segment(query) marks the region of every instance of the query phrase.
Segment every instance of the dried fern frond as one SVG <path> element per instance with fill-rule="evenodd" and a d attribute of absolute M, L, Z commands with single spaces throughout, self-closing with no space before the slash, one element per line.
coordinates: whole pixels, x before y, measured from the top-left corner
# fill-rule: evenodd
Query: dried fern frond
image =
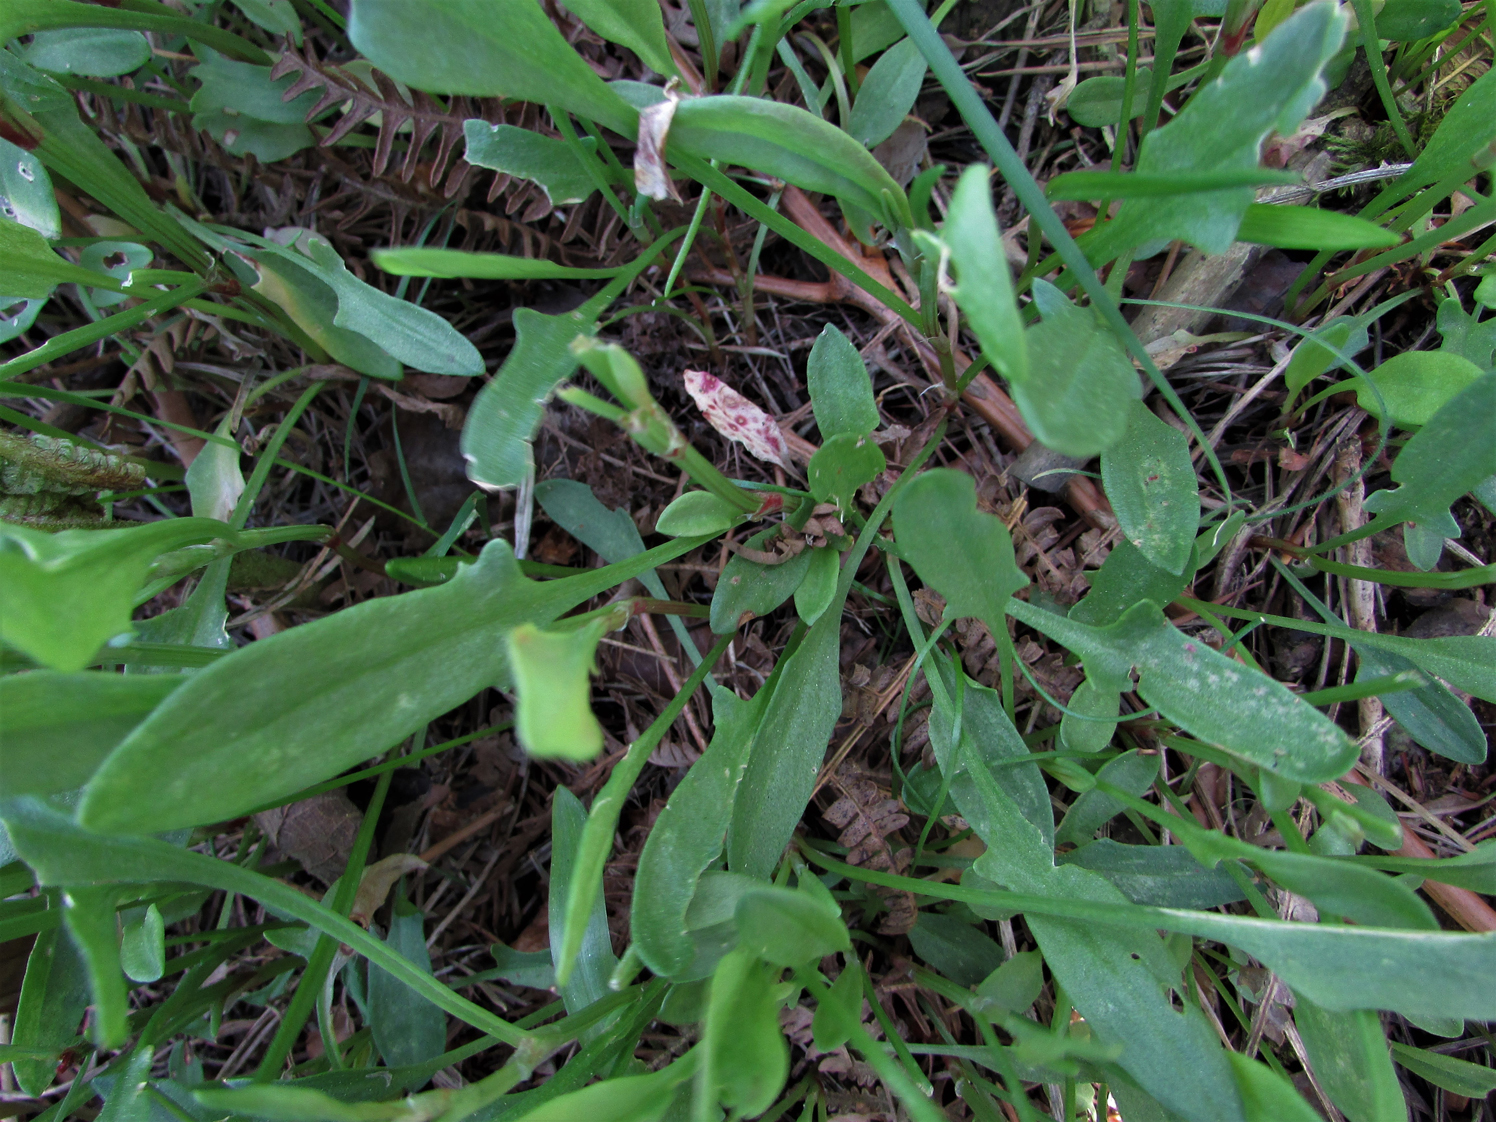
<path fill-rule="evenodd" d="M 458 193 L 471 167 L 458 151 L 466 119 L 484 115 L 480 109 L 502 116 L 497 100 L 486 100 L 476 107 L 470 99 L 458 95 L 446 109 L 424 92 L 405 93 L 391 78 L 370 66 L 367 80 L 346 67 L 317 60 L 309 42 L 300 52 L 288 44 L 270 72 L 274 80 L 295 73 L 299 75 L 282 96 L 288 102 L 309 91 L 319 89 L 323 93 L 305 117 L 309 124 L 334 106 L 346 103 L 346 108 L 328 134 L 319 141 L 322 148 L 335 144 L 378 113 L 379 130 L 374 153 L 373 175 L 382 177 L 390 167 L 396 135 L 406 123 L 410 125 L 409 144 L 398 172 L 401 182 L 410 182 L 421 163 L 420 156 L 434 136 L 437 142 L 427 177 L 428 185 L 435 189 L 447 177 L 441 193 L 449 199 Z"/>

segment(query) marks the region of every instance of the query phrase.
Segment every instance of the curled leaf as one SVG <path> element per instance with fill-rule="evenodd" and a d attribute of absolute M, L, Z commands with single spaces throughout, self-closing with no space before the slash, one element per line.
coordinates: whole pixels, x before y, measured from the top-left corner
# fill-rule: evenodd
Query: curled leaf
<path fill-rule="evenodd" d="M 682 201 L 669 176 L 664 157 L 665 145 L 678 102 L 678 97 L 669 96 L 640 110 L 637 144 L 634 162 L 634 177 L 636 189 L 645 196 L 659 200 L 668 198 L 678 202 Z"/>
<path fill-rule="evenodd" d="M 350 916 L 357 923 L 367 926 L 374 913 L 383 905 L 391 889 L 399 878 L 409 873 L 423 871 L 428 863 L 410 853 L 398 853 L 385 858 L 367 867 L 362 875 Z"/>
<path fill-rule="evenodd" d="M 687 369 L 683 375 L 686 389 L 709 423 L 722 435 L 741 444 L 754 456 L 762 461 L 788 467 L 789 463 L 787 444 L 774 418 L 710 373 Z"/>

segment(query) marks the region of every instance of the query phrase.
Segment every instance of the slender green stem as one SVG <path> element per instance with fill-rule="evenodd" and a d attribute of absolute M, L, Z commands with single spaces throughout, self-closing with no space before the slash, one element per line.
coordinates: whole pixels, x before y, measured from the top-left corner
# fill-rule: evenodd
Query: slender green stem
<path fill-rule="evenodd" d="M 874 1070 L 881 1081 L 902 1100 L 915 1122 L 944 1122 L 945 1116 L 931 1101 L 909 1075 L 904 1067 L 886 1052 L 881 1044 L 859 1024 L 847 1042 L 849 1046 L 857 1050 Z M 829 989 L 810 971 L 799 971 L 796 978 L 818 1003 L 826 999 Z M 891 1044 L 896 1047 L 903 1042 L 896 1033 L 889 1033 Z M 872 1004 L 877 1008 L 875 996 Z"/>
<path fill-rule="evenodd" d="M 675 285 L 701 226 L 706 212 L 710 204 L 712 192 L 703 186 L 697 206 L 688 225 L 684 239 L 670 269 L 661 299 L 666 300 L 671 299 L 675 291 Z"/>
<path fill-rule="evenodd" d="M 1358 21 L 1362 45 L 1370 67 L 1373 81 L 1396 136 L 1410 159 L 1416 159 L 1418 154 L 1412 137 L 1403 118 L 1390 85 L 1375 26 L 1375 17 L 1370 0 L 1352 0 Z"/>
<path fill-rule="evenodd" d="M 270 1081 L 278 1076 L 286 1058 L 300 1036 L 303 1026 L 323 993 L 324 981 L 338 949 L 338 939 L 324 932 L 319 937 L 297 989 L 253 1077 L 256 1082 Z M 332 906 L 333 911 L 340 917 L 346 917 L 352 908 L 373 838 L 374 829 L 391 781 L 392 772 L 379 775 L 374 793 L 367 807 L 343 874 L 339 881 Z"/>
<path fill-rule="evenodd" d="M 623 759 L 617 763 L 603 788 L 593 801 L 577 852 L 568 891 L 563 944 L 557 957 L 556 977 L 558 985 L 565 985 L 570 978 L 587 926 L 584 919 L 601 890 L 603 870 L 625 800 L 651 754 L 726 650 L 736 632 L 730 632 L 720 638 L 658 718 L 631 744 Z"/>
<path fill-rule="evenodd" d="M 303 392 L 282 421 L 265 450 L 257 460 L 256 465 L 228 521 L 234 529 L 243 529 L 255 502 L 290 432 L 325 383 L 313 382 Z"/>

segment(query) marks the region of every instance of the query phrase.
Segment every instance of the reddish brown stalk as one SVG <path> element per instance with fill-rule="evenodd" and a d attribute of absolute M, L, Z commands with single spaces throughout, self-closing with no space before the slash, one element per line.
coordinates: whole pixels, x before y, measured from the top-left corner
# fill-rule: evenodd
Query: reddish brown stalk
<path fill-rule="evenodd" d="M 796 281 L 761 275 L 754 280 L 756 290 L 817 303 L 850 302 L 867 311 L 883 325 L 896 324 L 906 345 L 918 356 L 930 382 L 941 382 L 940 360 L 933 346 L 880 300 L 835 271 L 828 281 L 820 283 Z M 865 254 L 850 245 L 798 187 L 787 186 L 781 204 L 784 212 L 807 232 L 861 268 L 869 276 L 892 291 L 901 290 L 882 254 Z M 973 378 L 962 399 L 1018 452 L 1026 448 L 1034 439 L 1012 399 L 985 372 Z M 1068 481 L 1065 494 L 1071 506 L 1092 524 L 1107 529 L 1116 522 L 1103 492 L 1093 480 L 1077 475 Z M 696 279 L 729 286 L 736 282 L 726 270 L 711 268 L 694 273 Z M 970 365 L 972 359 L 957 349 L 952 355 L 958 376 Z"/>

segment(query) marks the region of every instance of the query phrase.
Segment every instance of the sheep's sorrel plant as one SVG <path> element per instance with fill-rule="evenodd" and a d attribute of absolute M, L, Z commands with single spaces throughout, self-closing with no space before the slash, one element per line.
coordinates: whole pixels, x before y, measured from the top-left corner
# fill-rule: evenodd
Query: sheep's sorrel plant
<path fill-rule="evenodd" d="M 1114 158 L 1037 182 L 971 76 L 982 63 L 945 26 L 970 0 L 689 0 L 176 0 L 0 0 L 0 393 L 0 859 L 0 943 L 26 959 L 2 1060 L 7 1110 L 43 1118 L 315 1120 L 884 1118 L 1290 1120 L 1484 1117 L 1496 995 L 1496 843 L 1455 829 L 1387 778 L 1385 737 L 1448 762 L 1480 793 L 1496 682 L 1493 624 L 1405 634 L 1377 623 L 1393 590 L 1479 590 L 1496 570 L 1458 539 L 1496 507 L 1495 79 L 1488 68 L 1496 6 L 1441 0 L 1128 1 L 1119 72 L 1060 83 L 1075 128 L 1103 129 Z M 1167 367 L 1201 338 L 1139 329 L 1180 254 L 1207 261 L 1256 245 L 1299 253 L 1283 321 L 1244 311 L 1245 322 L 1298 337 L 1207 433 Z M 798 431 L 698 366 L 721 357 L 703 292 L 748 326 L 765 298 L 852 305 L 878 335 L 861 350 L 829 316 L 807 339 Z M 1305 204 L 1323 185 L 1263 160 L 1265 140 L 1319 135 L 1321 98 L 1362 73 L 1398 160 L 1356 214 Z M 502 806 L 421 853 L 412 824 L 388 827 L 393 786 L 500 726 L 518 741 Z M 1037 452 L 1105 559 L 1067 599 L 1047 585 L 1051 548 L 971 465 L 975 428 Z M 466 200 L 479 168 L 546 215 L 595 215 L 604 229 L 585 268 L 544 238 L 513 254 L 451 247 L 455 229 L 512 225 Z M 621 467 L 675 490 L 646 522 L 538 463 L 544 425 L 563 410 Z M 520 950 L 474 920 L 483 970 L 444 961 L 436 940 L 491 876 L 520 877 L 519 853 L 545 883 Z M 445 526 L 427 521 L 393 410 L 456 420 L 470 491 Z M 350 508 L 291 520 L 266 498 L 283 475 L 427 530 L 422 557 L 369 557 Z M 383 182 L 400 244 L 351 258 L 318 226 L 360 188 L 341 152 Z M 646 723 L 592 679 L 623 628 L 651 636 L 662 689 Z M 917 120 L 926 96 L 958 114 L 969 167 L 894 160 L 885 143 Z M 1278 376 L 1285 490 L 1221 435 Z M 365 398 L 391 410 L 390 489 L 377 499 L 349 482 L 354 426 Z M 434 862 L 500 820 L 534 844 L 469 881 Z M 424 306 L 450 280 L 534 295 L 496 322 Z M 317 874 L 277 830 L 330 791 L 348 815 L 311 826 L 336 859 Z M 637 315 L 684 318 L 700 352 L 634 355 L 619 341 Z M 629 802 L 679 722 L 701 741 L 635 817 Z M 173 463 L 64 422 L 63 410 L 148 432 L 178 451 Z M 1383 320 L 1421 296 L 1437 316 L 1416 346 L 1385 355 Z M 212 378 L 223 403 L 210 430 L 184 407 L 176 370 Z M 409 585 L 329 611 L 332 572 Z M 729 675 L 768 616 L 782 623 L 754 681 Z M 780 248 L 817 263 L 827 281 L 772 277 L 760 267 Z M 428 745 L 439 721 L 493 705 L 485 728 Z M 68 389 L 62 376 L 119 359 L 126 382 Z M 1305 642 L 1322 668 L 1307 690 L 1278 654 Z M 1127 300 L 1129 271 L 1168 256 L 1147 300 Z M 211 333 L 238 365 L 171 357 Z M 428 936 L 422 904 L 452 889 L 464 899 Z M 869 648 L 898 670 L 871 685 L 850 677 Z M 1350 303 L 1388 276 L 1408 291 L 1352 313 Z M 534 519 L 548 520 L 562 557 L 529 555 Z M 342 434 L 315 410 L 356 385 Z M 552 784 L 547 815 L 519 821 L 526 791 Z M 480 351 L 497 323 L 514 336 L 497 363 Z M 880 782 L 842 770 L 856 747 Z M 237 219 L 263 194 L 275 220 Z M 1261 600 L 1242 606 L 1248 554 Z M 898 421 L 888 395 L 914 385 Z"/>

